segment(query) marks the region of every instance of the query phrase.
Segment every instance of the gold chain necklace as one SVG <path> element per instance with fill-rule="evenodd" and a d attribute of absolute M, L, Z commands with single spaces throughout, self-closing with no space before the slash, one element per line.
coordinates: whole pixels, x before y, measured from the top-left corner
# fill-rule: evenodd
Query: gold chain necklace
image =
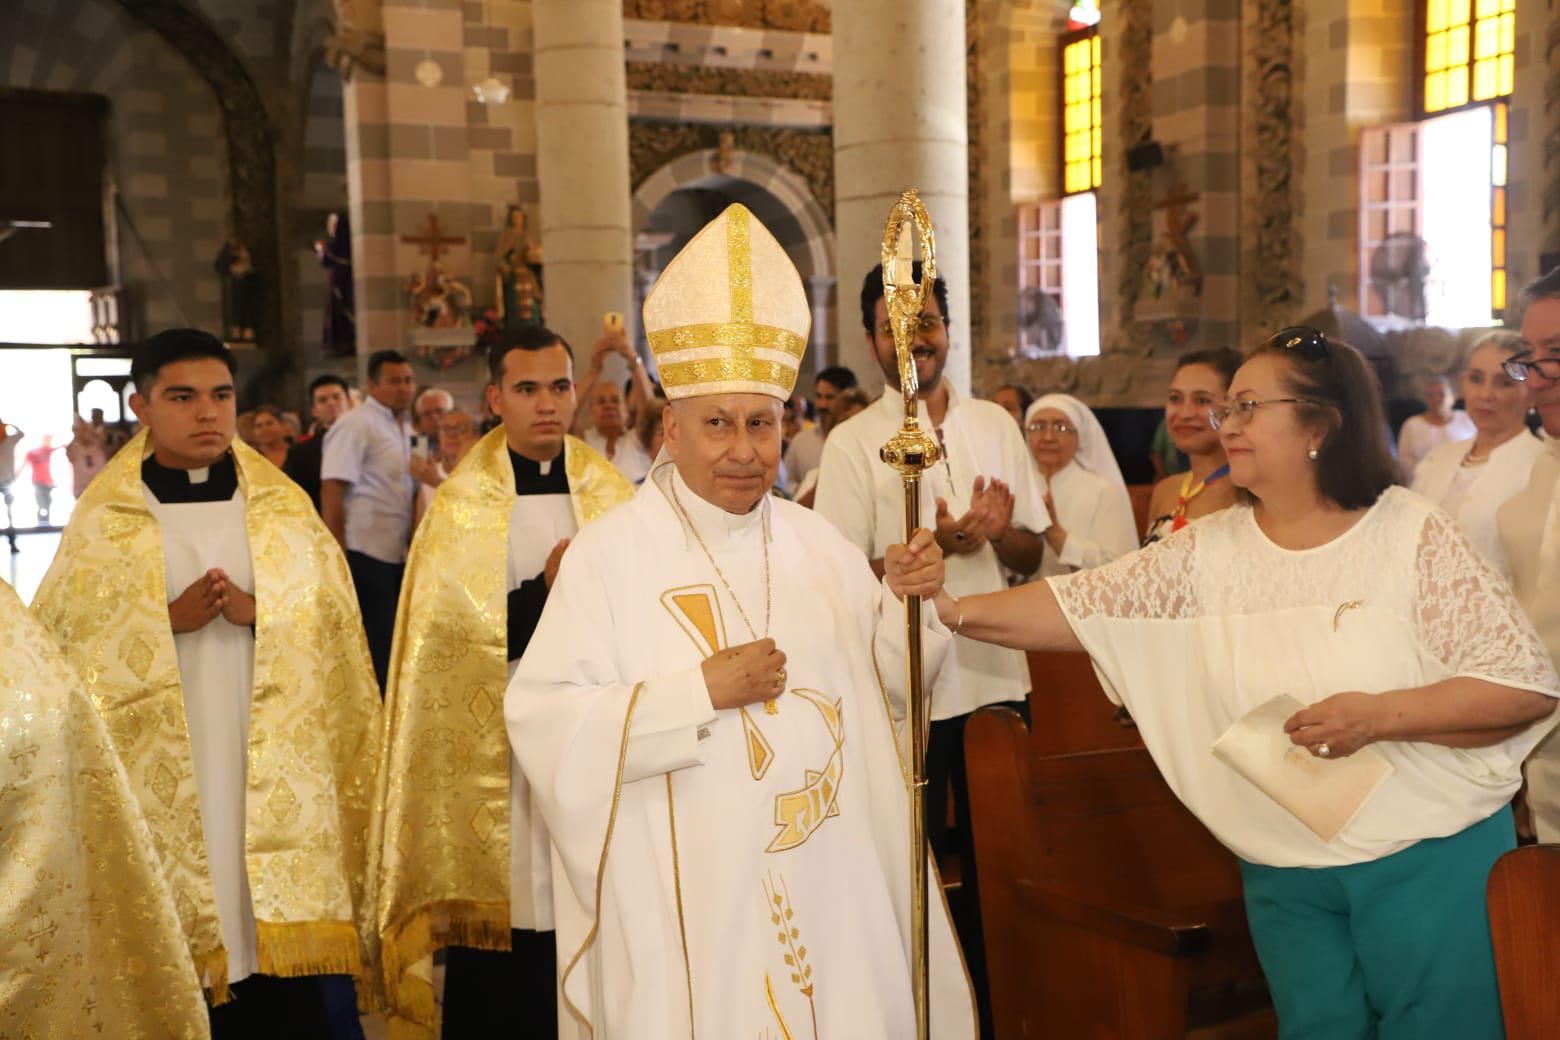
<path fill-rule="evenodd" d="M 754 641 L 768 636 L 772 617 L 772 583 L 767 537 L 762 538 L 766 595 L 765 628 L 763 637 L 759 636 L 734 590 L 702 538 L 696 524 L 681 502 L 674 481 L 668 481 L 673 503 L 726 590 Z M 764 703 L 765 714 L 778 715 L 778 709 L 773 699 Z M 785 675 L 783 668 L 781 674 L 782 682 Z"/>

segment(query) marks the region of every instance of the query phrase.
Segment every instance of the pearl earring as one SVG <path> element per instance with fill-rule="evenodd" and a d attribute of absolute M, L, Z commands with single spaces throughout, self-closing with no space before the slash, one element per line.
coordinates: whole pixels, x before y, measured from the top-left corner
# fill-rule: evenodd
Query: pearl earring
<path fill-rule="evenodd" d="M 1311 461 L 1316 461 L 1319 457 L 1319 449 L 1312 447 L 1308 452 L 1308 456 Z"/>

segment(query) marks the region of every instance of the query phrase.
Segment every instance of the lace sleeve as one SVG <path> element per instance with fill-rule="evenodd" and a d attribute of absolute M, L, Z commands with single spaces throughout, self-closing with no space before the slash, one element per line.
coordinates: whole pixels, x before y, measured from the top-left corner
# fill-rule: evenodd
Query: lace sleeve
<path fill-rule="evenodd" d="M 1422 643 L 1453 674 L 1475 676 L 1508 685 L 1560 695 L 1560 686 L 1549 653 L 1503 577 L 1479 556 L 1448 515 L 1435 510 L 1427 516 L 1420 534 L 1417 556 L 1416 623 Z"/>
<path fill-rule="evenodd" d="M 1197 616 L 1198 600 L 1194 577 L 1194 563 L 1197 529 L 1188 528 L 1100 567 L 1046 579 L 1070 620 L 1081 621 L 1097 616 L 1125 619 L 1183 619 Z"/>

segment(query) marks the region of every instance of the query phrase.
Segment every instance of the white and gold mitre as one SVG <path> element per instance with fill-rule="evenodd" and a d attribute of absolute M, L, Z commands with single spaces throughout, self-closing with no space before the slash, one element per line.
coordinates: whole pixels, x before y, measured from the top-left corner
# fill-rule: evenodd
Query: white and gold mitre
<path fill-rule="evenodd" d="M 676 256 L 658 278 L 643 306 L 644 326 L 668 400 L 728 393 L 759 393 L 786 400 L 793 392 L 810 327 L 811 311 L 798 272 L 777 240 L 743 205 L 733 204 L 703 229 Z"/>

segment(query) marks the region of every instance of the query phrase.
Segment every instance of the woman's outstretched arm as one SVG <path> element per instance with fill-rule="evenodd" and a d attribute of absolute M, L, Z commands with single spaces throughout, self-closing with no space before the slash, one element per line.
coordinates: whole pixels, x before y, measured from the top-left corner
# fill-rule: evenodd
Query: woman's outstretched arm
<path fill-rule="evenodd" d="M 942 623 L 959 635 L 979 641 L 1026 651 L 1083 651 L 1083 646 L 1073 631 L 1048 583 L 1042 581 L 993 593 L 954 598 L 944 589 L 935 597 L 934 604 Z"/>

